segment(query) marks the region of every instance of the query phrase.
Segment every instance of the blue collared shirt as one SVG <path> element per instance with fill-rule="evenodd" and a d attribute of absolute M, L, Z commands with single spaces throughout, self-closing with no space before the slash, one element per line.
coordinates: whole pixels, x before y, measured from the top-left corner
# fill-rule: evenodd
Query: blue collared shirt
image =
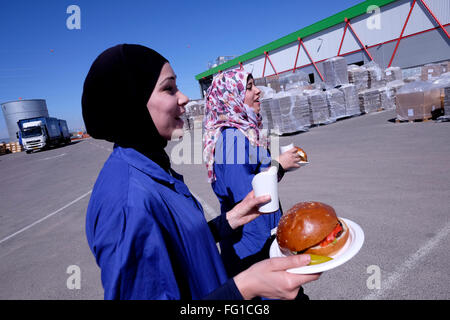
<path fill-rule="evenodd" d="M 225 270 L 214 240 L 204 216 L 202 207 L 192 195 L 183 181 L 182 177 L 172 170 L 168 173 L 151 160 L 133 149 L 115 146 L 114 150 L 104 165 L 95 184 L 88 207 L 86 222 L 86 233 L 89 245 L 101 270 L 101 275 L 105 299 L 201 299 L 228 282 Z"/>
<path fill-rule="evenodd" d="M 253 189 L 251 183 L 254 176 L 271 165 L 271 159 L 268 149 L 251 145 L 245 135 L 235 128 L 225 128 L 216 143 L 214 170 L 217 179 L 212 183 L 212 188 L 219 200 L 221 207 L 221 215 L 225 214 L 246 197 L 249 192 Z M 222 257 L 229 276 L 233 276 L 255 262 L 269 257 L 262 252 L 264 247 L 269 245 L 268 241 L 272 229 L 276 227 L 281 216 L 281 211 L 279 210 L 274 213 L 262 215 L 244 226 L 240 233 L 236 233 L 233 237 L 225 239 L 220 242 Z"/>

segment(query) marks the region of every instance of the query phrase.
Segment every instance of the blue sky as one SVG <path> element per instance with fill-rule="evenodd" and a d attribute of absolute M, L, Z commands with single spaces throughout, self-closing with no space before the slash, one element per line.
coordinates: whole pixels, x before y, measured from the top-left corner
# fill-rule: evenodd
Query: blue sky
<path fill-rule="evenodd" d="M 67 120 L 70 129 L 78 129 L 83 127 L 80 102 L 83 82 L 92 62 L 103 50 L 119 43 L 136 43 L 148 46 L 160 52 L 170 61 L 178 77 L 178 87 L 192 99 L 200 99 L 200 90 L 195 75 L 206 70 L 208 62 L 222 55 L 240 55 L 361 2 L 361 0 L 319 1 L 282 0 L 278 1 L 253 1 L 231 0 L 227 1 L 201 0 L 170 1 L 134 0 L 125 1 L 111 0 L 84 0 L 80 1 L 48 0 L 2 0 L 0 6 L 0 103 L 20 99 L 46 99 L 50 116 Z M 65 24 L 70 15 L 66 12 L 69 5 L 78 5 L 81 12 L 81 29 L 69 30 Z M 0 138 L 8 136 L 3 114 L 0 118 Z"/>

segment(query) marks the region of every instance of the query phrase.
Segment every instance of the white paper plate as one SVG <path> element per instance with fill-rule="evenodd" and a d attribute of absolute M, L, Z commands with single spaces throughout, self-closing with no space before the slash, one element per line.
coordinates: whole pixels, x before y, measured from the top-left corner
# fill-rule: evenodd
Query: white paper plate
<path fill-rule="evenodd" d="M 297 162 L 300 166 L 301 167 L 308 165 L 310 163 L 307 161 L 299 161 L 301 162 Z M 291 168 L 286 171 L 294 171 L 300 168 Z"/>
<path fill-rule="evenodd" d="M 357 254 L 361 248 L 364 242 L 364 233 L 360 226 L 351 220 L 344 218 L 340 218 L 347 224 L 350 234 L 346 243 L 339 252 L 331 256 L 334 259 L 320 264 L 289 269 L 287 271 L 292 273 L 301 274 L 308 274 L 324 272 L 335 268 L 347 262 Z M 270 257 L 285 257 L 286 255 L 281 251 L 275 238 L 270 248 Z"/>

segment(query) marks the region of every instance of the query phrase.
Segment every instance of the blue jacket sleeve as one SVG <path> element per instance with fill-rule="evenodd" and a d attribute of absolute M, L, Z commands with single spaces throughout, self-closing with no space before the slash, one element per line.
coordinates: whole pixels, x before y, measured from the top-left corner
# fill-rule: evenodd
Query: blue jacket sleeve
<path fill-rule="evenodd" d="M 134 208 L 126 207 L 115 213 L 110 214 L 101 221 L 97 221 L 97 228 L 95 238 L 96 257 L 102 273 L 102 282 L 104 287 L 105 299 L 130 299 L 137 300 L 150 299 L 154 300 L 163 299 L 180 299 L 179 291 L 163 236 L 159 227 L 156 222 L 148 212 L 144 212 L 143 208 Z"/>
<path fill-rule="evenodd" d="M 208 222 L 208 225 L 211 232 L 213 236 L 215 241 L 218 242 L 225 238 L 230 236 L 234 231 L 229 224 L 225 214 L 221 214 Z"/>
<path fill-rule="evenodd" d="M 243 300 L 242 294 L 241 294 L 236 285 L 233 278 L 230 278 L 226 283 L 202 299 L 205 300 Z"/>

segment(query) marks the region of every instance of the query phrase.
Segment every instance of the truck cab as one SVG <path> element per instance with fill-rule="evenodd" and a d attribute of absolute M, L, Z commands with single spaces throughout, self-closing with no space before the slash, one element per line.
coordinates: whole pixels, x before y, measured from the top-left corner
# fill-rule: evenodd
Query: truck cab
<path fill-rule="evenodd" d="M 41 120 L 37 120 L 35 121 L 27 122 L 23 123 L 22 128 L 20 132 L 22 139 L 22 144 L 26 152 L 28 153 L 34 150 L 38 150 L 43 148 L 46 146 L 47 136 Z"/>

